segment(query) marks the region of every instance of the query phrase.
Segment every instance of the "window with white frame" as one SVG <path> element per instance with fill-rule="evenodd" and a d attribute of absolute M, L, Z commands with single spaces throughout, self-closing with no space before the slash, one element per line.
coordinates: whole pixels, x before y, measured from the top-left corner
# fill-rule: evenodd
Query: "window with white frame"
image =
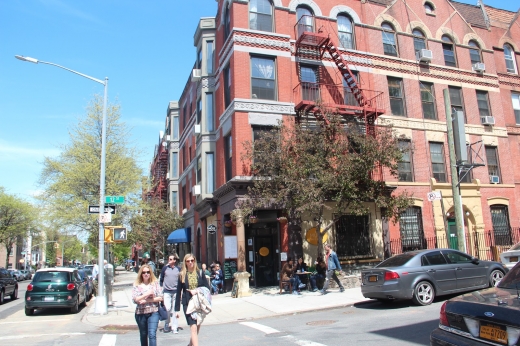
<path fill-rule="evenodd" d="M 394 28 L 390 23 L 386 22 L 384 22 L 381 26 L 383 30 L 382 32 L 382 36 L 384 52 L 385 55 L 394 56 L 398 57 L 398 51 L 396 41 L 395 29 Z"/>
<path fill-rule="evenodd" d="M 252 98 L 276 100 L 276 81 L 275 58 L 251 56 L 251 76 L 252 94 Z"/>
<path fill-rule="evenodd" d="M 512 100 L 512 105 L 514 112 L 516 123 L 516 124 L 520 124 L 520 93 L 513 93 L 511 94 Z"/>
<path fill-rule="evenodd" d="M 206 66 L 207 74 L 213 74 L 214 56 L 214 42 L 212 41 L 207 41 L 206 44 Z"/>
<path fill-rule="evenodd" d="M 490 178 L 490 182 L 494 181 L 492 177 L 498 177 L 499 181 L 499 183 L 501 182 L 500 175 L 500 169 L 498 155 L 497 147 L 493 146 L 485 146 L 486 159 L 487 163 L 488 171 Z"/>
<path fill-rule="evenodd" d="M 353 26 L 351 18 L 349 16 L 342 14 L 337 16 L 338 33 L 339 39 L 339 46 L 343 48 L 350 49 L 355 49 L 354 44 Z"/>
<path fill-rule="evenodd" d="M 172 154 L 171 163 L 171 170 L 172 178 L 178 178 L 178 154 L 177 152 L 173 152 Z"/>
<path fill-rule="evenodd" d="M 172 130 L 173 140 L 178 140 L 179 138 L 179 118 L 178 116 L 174 116 L 173 119 L 173 128 Z"/>
<path fill-rule="evenodd" d="M 517 73 L 516 66 L 514 52 L 513 48 L 508 44 L 505 44 L 503 48 L 504 50 L 504 54 L 506 65 L 507 72 L 512 73 Z"/>
<path fill-rule="evenodd" d="M 437 182 L 447 182 L 445 164 L 444 147 L 444 143 L 433 142 L 429 142 L 430 152 L 430 156 L 431 160 L 433 177 L 435 178 Z"/>
<path fill-rule="evenodd" d="M 214 109 L 213 94 L 214 93 L 206 93 L 206 103 L 205 101 L 206 107 L 205 113 L 206 115 L 206 131 L 209 132 L 213 132 L 215 127 Z"/>
<path fill-rule="evenodd" d="M 214 157 L 214 153 L 212 152 L 207 152 L 206 155 L 206 193 L 208 194 L 212 194 L 215 188 L 215 172 Z"/>
<path fill-rule="evenodd" d="M 250 29 L 271 32 L 273 31 L 273 22 L 272 18 L 273 8 L 271 2 L 268 0 L 249 0 L 249 23 Z"/>

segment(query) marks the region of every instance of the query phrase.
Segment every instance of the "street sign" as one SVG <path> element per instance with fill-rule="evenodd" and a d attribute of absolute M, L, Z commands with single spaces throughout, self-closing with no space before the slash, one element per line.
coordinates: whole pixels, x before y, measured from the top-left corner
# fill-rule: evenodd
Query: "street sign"
<path fill-rule="evenodd" d="M 110 204 L 123 204 L 125 201 L 125 197 L 123 196 L 105 196 L 105 203 Z"/>
<path fill-rule="evenodd" d="M 209 234 L 215 234 L 217 229 L 215 225 L 214 224 L 210 224 L 209 226 L 208 224 L 207 230 Z"/>
<path fill-rule="evenodd" d="M 104 209 L 105 213 L 116 214 L 116 206 L 105 206 Z M 91 206 L 89 205 L 88 213 L 91 214 L 99 214 L 99 206 Z"/>
<path fill-rule="evenodd" d="M 128 240 L 127 239 L 127 233 L 126 228 L 122 227 L 117 227 L 119 228 L 113 228 L 113 241 L 116 242 L 120 241 L 120 242 Z"/>
<path fill-rule="evenodd" d="M 99 214 L 99 223 L 110 223 L 112 220 L 112 214 L 108 213 L 103 213 L 105 214 Z"/>
<path fill-rule="evenodd" d="M 431 203 L 431 201 L 440 200 L 442 199 L 441 192 L 439 191 L 432 191 L 427 194 L 427 198 Z"/>

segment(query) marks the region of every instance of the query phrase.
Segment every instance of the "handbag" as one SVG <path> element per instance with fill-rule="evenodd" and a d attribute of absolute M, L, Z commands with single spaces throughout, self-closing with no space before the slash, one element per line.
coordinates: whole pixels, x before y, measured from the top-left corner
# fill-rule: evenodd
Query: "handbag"
<path fill-rule="evenodd" d="M 166 309 L 164 305 L 161 303 L 159 306 L 158 310 L 160 318 L 159 317 L 160 321 L 163 321 L 168 319 L 168 315 L 169 313 Z"/>

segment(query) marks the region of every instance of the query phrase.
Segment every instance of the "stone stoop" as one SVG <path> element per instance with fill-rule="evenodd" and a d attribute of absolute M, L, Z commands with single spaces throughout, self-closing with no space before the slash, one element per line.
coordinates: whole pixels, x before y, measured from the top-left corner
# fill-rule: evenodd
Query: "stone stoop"
<path fill-rule="evenodd" d="M 361 285 L 361 278 L 359 274 L 357 275 L 342 275 L 338 276 L 341 282 L 345 289 L 353 288 L 362 286 Z M 334 280 L 332 279 L 330 283 L 329 282 L 329 287 L 333 288 L 337 288 L 338 286 Z"/>

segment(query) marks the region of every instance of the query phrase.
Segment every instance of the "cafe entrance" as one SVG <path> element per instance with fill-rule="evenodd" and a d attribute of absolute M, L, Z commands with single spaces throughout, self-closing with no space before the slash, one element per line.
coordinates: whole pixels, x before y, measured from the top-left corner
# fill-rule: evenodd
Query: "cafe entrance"
<path fill-rule="evenodd" d="M 248 271 L 251 275 L 251 285 L 257 287 L 274 286 L 278 284 L 278 274 L 280 265 L 279 258 L 279 241 L 278 222 L 258 222 L 258 223 L 246 225 L 247 261 L 247 265 Z"/>

